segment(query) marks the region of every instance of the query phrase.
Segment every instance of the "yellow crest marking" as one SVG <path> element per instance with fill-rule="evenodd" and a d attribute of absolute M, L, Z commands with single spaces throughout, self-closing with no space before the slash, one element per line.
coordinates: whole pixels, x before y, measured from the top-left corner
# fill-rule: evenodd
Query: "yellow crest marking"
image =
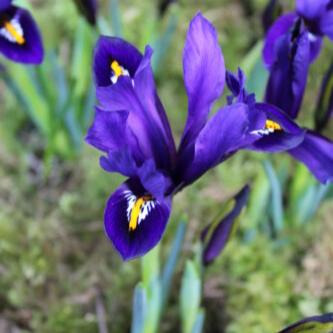
<path fill-rule="evenodd" d="M 130 216 L 129 227 L 129 231 L 133 231 L 136 230 L 137 226 L 138 226 L 140 213 L 143 206 L 146 202 L 152 200 L 152 197 L 148 195 L 147 195 L 137 199 L 132 209 Z"/>
<path fill-rule="evenodd" d="M 276 131 L 281 131 L 282 129 L 282 127 L 278 123 L 268 119 L 265 124 L 265 129 L 270 129 Z"/>
<path fill-rule="evenodd" d="M 16 29 L 10 22 L 6 21 L 4 24 L 4 27 L 8 32 L 15 40 L 19 45 L 23 45 L 25 43 L 25 39 L 24 38 Z"/>
<path fill-rule="evenodd" d="M 116 60 L 114 60 L 113 62 L 112 60 L 111 66 L 110 66 L 116 77 L 118 77 L 122 75 L 123 75 L 123 70 L 122 68 Z"/>

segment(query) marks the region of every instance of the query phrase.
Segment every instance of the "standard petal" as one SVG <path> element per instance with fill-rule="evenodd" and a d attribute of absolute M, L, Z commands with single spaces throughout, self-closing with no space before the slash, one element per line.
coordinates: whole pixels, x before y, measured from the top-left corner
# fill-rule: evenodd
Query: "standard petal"
<path fill-rule="evenodd" d="M 123 110 L 129 112 L 127 124 L 137 139 L 142 150 L 147 158 L 154 157 L 159 168 L 170 169 L 175 158 L 175 147 L 170 127 L 165 112 L 157 94 L 150 64 L 152 50 L 148 47 L 139 65 L 133 78 L 123 76 L 118 79 L 116 83 L 107 87 L 101 87 L 97 88 L 97 98 L 99 101 L 99 107 L 104 110 L 112 111 Z"/>
<path fill-rule="evenodd" d="M 312 20 L 319 17 L 325 9 L 328 4 L 331 0 L 297 0 L 296 3 L 296 7 L 297 13 L 301 16 L 302 16 L 308 20 Z"/>
<path fill-rule="evenodd" d="M 256 103 L 255 109 L 265 114 L 266 120 L 265 125 L 263 128 L 252 131 L 252 134 L 260 137 L 261 138 L 249 146 L 249 149 L 274 153 L 288 150 L 297 146 L 304 140 L 305 131 L 301 128 L 281 110 L 272 105 L 264 103 Z"/>
<path fill-rule="evenodd" d="M 188 98 L 188 116 L 181 143 L 181 149 L 184 149 L 198 134 L 206 122 L 212 104 L 219 98 L 223 91 L 225 78 L 225 68 L 223 56 L 219 45 L 216 31 L 212 24 L 199 13 L 191 21 L 187 34 L 183 55 L 183 60 L 184 80 Z"/>
<path fill-rule="evenodd" d="M 278 107 L 286 112 L 290 117 L 295 118 L 299 111 L 302 101 L 307 81 L 310 62 L 310 51 L 309 34 L 305 29 L 296 39 L 290 32 L 280 39 L 277 46 L 277 58 L 270 70 L 270 74 L 266 90 L 265 101 Z"/>
<path fill-rule="evenodd" d="M 325 183 L 333 181 L 333 142 L 329 140 L 324 137 L 310 131 L 305 134 L 305 138 L 301 144 L 295 148 L 288 151 L 289 154 L 299 161 L 306 165 L 311 172 L 321 183 Z"/>
<path fill-rule="evenodd" d="M 193 147 L 189 147 L 180 157 L 179 167 L 181 171 L 182 176 L 181 178 L 186 185 L 191 183 L 201 176 L 206 171 L 220 163 L 241 147 L 246 142 L 249 125 L 249 111 L 248 106 L 242 103 L 237 103 L 225 107 L 218 111 L 207 123 L 198 136 Z"/>
<path fill-rule="evenodd" d="M 15 6 L 11 6 L 0 14 L 2 16 L 0 26 L 0 52 L 10 59 L 17 62 L 31 64 L 40 64 L 42 61 L 44 56 L 44 52 L 40 34 L 35 22 L 27 10 Z"/>
<path fill-rule="evenodd" d="M 333 39 L 333 6 L 332 4 L 330 10 L 325 13 L 321 18 L 320 23 L 320 29 L 324 35 L 327 35 L 332 41 Z"/>
<path fill-rule="evenodd" d="M 203 261 L 205 265 L 209 264 L 222 252 L 234 230 L 235 223 L 243 208 L 247 203 L 250 189 L 247 184 L 233 199 L 234 203 L 232 209 L 228 213 L 228 214 L 222 217 L 217 217 L 216 222 L 211 223 L 208 227 L 203 230 L 202 235 L 202 239 L 204 243 L 203 257 Z"/>
<path fill-rule="evenodd" d="M 323 333 L 331 333 L 333 330 L 333 313 L 328 313 L 326 314 L 308 317 L 297 322 L 291 325 L 279 332 L 280 333 L 306 333 L 311 332 L 316 333 L 314 332 Z"/>
<path fill-rule="evenodd" d="M 146 192 L 139 182 L 133 179 L 131 179 L 124 183 L 112 194 L 107 203 L 104 216 L 104 222 L 106 234 L 122 257 L 125 260 L 133 259 L 143 255 L 153 248 L 160 240 L 164 232 L 170 214 L 171 206 L 170 200 L 166 199 L 162 201 L 156 199 Z"/>
<path fill-rule="evenodd" d="M 108 111 L 103 111 L 96 107 L 94 120 L 92 125 L 89 129 L 86 138 L 86 142 L 98 149 L 102 151 L 107 152 L 111 150 L 118 150 L 124 147 L 128 142 L 123 139 L 127 136 L 126 133 L 126 126 L 129 113 L 126 111 L 116 111 L 112 112 Z"/>
<path fill-rule="evenodd" d="M 112 64 L 115 71 L 119 70 L 122 73 L 117 73 L 116 78 L 127 71 L 129 76 L 133 77 L 143 57 L 141 53 L 131 44 L 120 38 L 115 37 L 101 36 L 98 40 L 94 50 L 93 68 L 96 85 L 100 87 L 108 86 L 112 84 L 112 79 L 115 73 L 113 73 Z"/>
<path fill-rule="evenodd" d="M 279 38 L 285 34 L 290 30 L 294 23 L 297 17 L 296 13 L 290 13 L 283 15 L 278 19 L 275 22 L 268 31 L 265 38 L 265 42 L 263 50 L 263 59 L 266 66 L 270 67 L 275 62 L 277 55 L 276 45 Z"/>

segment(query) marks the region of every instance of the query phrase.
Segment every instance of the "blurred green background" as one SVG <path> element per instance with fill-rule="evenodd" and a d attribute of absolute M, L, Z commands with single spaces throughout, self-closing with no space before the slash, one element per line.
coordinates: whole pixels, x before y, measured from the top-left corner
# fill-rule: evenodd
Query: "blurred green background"
<path fill-rule="evenodd" d="M 158 12 L 158 1 L 140 0 L 100 1 L 98 25 L 94 29 L 80 17 L 72 1 L 30 0 L 14 2 L 30 9 L 41 30 L 46 50 L 46 59 L 41 67 L 26 67 L 1 59 L 0 110 L 0 332 L 85 333 L 102 332 L 101 321 L 106 324 L 110 333 L 129 332 L 132 318 L 132 293 L 140 278 L 140 260 L 123 263 L 104 234 L 103 223 L 104 204 L 110 194 L 122 180 L 120 176 L 106 173 L 99 168 L 99 153 L 82 141 L 93 114 L 94 94 L 92 83 L 91 61 L 94 44 L 100 33 L 121 35 L 142 50 L 147 43 L 155 48 L 153 60 L 159 94 L 167 111 L 175 136 L 179 142 L 187 113 L 187 102 L 182 77 L 182 52 L 187 26 L 194 14 L 200 10 L 217 28 L 227 68 L 234 71 L 241 65 L 249 77 L 249 88 L 261 98 L 267 74 L 260 63 L 261 41 L 264 35 L 261 19 L 266 0 L 183 0 L 171 6 L 162 17 Z M 240 152 L 175 197 L 173 213 L 165 235 L 159 247 L 160 259 L 164 260 L 173 240 L 179 221 L 188 221 L 184 244 L 178 262 L 168 305 L 162 316 L 159 332 L 178 332 L 181 320 L 179 316 L 179 292 L 186 258 L 195 256 L 201 230 L 217 215 L 223 203 L 248 182 L 252 188 L 249 206 L 241 217 L 238 231 L 218 260 L 205 271 L 201 305 L 205 308 L 204 332 L 248 333 L 264 333 L 275 332 L 287 324 L 305 316 L 333 310 L 333 223 L 333 187 L 319 185 L 305 168 L 283 154 L 268 157 L 258 153 Z M 311 127 L 320 83 L 332 57 L 333 46 L 325 40 L 325 49 L 312 67 L 300 120 L 301 125 Z M 325 132 L 332 138 L 332 123 Z M 292 8 L 292 2 L 284 1 L 285 8 Z"/>

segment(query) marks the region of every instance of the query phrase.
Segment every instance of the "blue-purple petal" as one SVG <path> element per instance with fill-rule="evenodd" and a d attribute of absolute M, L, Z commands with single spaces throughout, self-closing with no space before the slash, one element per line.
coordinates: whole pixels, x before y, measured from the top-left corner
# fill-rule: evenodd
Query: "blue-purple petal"
<path fill-rule="evenodd" d="M 7 9 L 11 4 L 12 0 L 1 0 L 0 5 L 0 11 Z"/>
<path fill-rule="evenodd" d="M 184 49 L 183 58 L 184 81 L 188 98 L 188 116 L 181 143 L 181 149 L 183 149 L 193 141 L 204 125 L 207 120 L 208 115 L 212 105 L 220 96 L 223 91 L 225 79 L 225 68 L 223 56 L 219 45 L 216 31 L 212 24 L 199 12 L 192 20 L 188 30 Z"/>
<path fill-rule="evenodd" d="M 280 108 L 294 119 L 298 114 L 302 101 L 307 81 L 310 62 L 310 44 L 308 31 L 305 30 L 298 35 L 295 39 L 290 32 L 279 39 L 277 46 L 277 56 L 276 60 L 270 69 L 270 74 L 266 90 L 265 101 Z"/>
<path fill-rule="evenodd" d="M 203 258 L 203 263 L 206 265 L 210 264 L 224 249 L 229 239 L 233 232 L 237 218 L 240 214 L 243 208 L 247 203 L 250 189 L 247 184 L 234 198 L 234 203 L 233 207 L 229 213 L 221 219 L 220 217 L 214 222 L 204 229 L 202 233 L 202 239 L 204 243 Z"/>
<path fill-rule="evenodd" d="M 304 139 L 305 131 L 301 128 L 281 110 L 271 105 L 264 103 L 257 103 L 255 107 L 257 111 L 264 113 L 267 119 L 275 122 L 281 126 L 281 130 L 266 135 L 262 135 L 260 139 L 254 142 L 249 148 L 250 149 L 261 151 L 274 153 L 277 152 L 286 151 L 299 145 Z"/>
<path fill-rule="evenodd" d="M 266 66 L 270 67 L 275 61 L 277 57 L 277 51 L 276 47 L 277 45 L 277 41 L 290 30 L 294 23 L 297 17 L 296 13 L 289 13 L 284 15 L 283 15 L 275 21 L 275 22 L 268 31 L 266 35 L 265 40 L 263 51 L 263 59 Z"/>
<path fill-rule="evenodd" d="M 39 64 L 43 61 L 44 51 L 41 37 L 37 26 L 33 18 L 27 10 L 14 6 L 10 6 L 3 12 L 0 14 L 6 16 L 11 24 L 15 21 L 15 23 L 13 23 L 19 27 L 14 26 L 18 33 L 23 39 L 19 42 L 10 40 L 2 34 L 0 34 L 0 53 L 1 53 L 12 61 L 28 64 Z M 22 36 L 18 29 L 22 29 Z"/>
<path fill-rule="evenodd" d="M 329 4 L 330 0 L 297 0 L 296 3 L 296 9 L 298 14 L 308 20 L 312 20 L 317 18 L 320 17 L 323 12 L 328 4 Z"/>
<path fill-rule="evenodd" d="M 219 110 L 207 123 L 198 136 L 193 146 L 185 150 L 179 161 L 182 177 L 182 181 L 186 184 L 190 184 L 200 177 L 204 173 L 211 168 L 222 162 L 238 149 L 247 143 L 247 137 L 249 126 L 249 110 L 247 105 L 242 103 L 237 103 L 225 107 Z"/>
<path fill-rule="evenodd" d="M 171 203 L 170 199 L 158 200 L 152 197 L 147 202 L 147 213 L 136 226 L 135 230 L 130 230 L 129 225 L 130 202 L 144 196 L 147 196 L 147 193 L 140 183 L 135 179 L 129 179 L 116 190 L 107 201 L 104 217 L 105 230 L 108 237 L 112 242 L 114 246 L 124 260 L 134 259 L 145 254 L 158 244 L 163 234 L 169 218 L 171 207 Z"/>
<path fill-rule="evenodd" d="M 328 182 L 333 181 L 333 142 L 322 136 L 313 132 L 308 131 L 305 135 L 305 137 L 301 144 L 295 148 L 288 151 L 290 155 L 307 166 L 307 167 L 311 172 L 320 182 L 324 184 Z"/>
<path fill-rule="evenodd" d="M 97 87 L 103 87 L 108 86 L 112 84 L 111 79 L 111 65 L 113 61 L 117 61 L 119 65 L 128 70 L 131 77 L 134 77 L 135 73 L 139 66 L 143 56 L 133 45 L 127 42 L 120 38 L 115 37 L 101 36 L 98 40 L 95 47 L 94 55 L 93 68 L 95 80 Z"/>

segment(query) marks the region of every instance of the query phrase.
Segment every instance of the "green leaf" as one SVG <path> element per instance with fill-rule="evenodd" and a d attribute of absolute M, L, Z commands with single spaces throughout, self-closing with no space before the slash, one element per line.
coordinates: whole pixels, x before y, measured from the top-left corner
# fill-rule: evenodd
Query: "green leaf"
<path fill-rule="evenodd" d="M 191 332 L 192 333 L 201 333 L 203 331 L 204 321 L 205 315 L 203 310 L 201 309 L 198 314 L 193 328 Z"/>
<path fill-rule="evenodd" d="M 147 308 L 147 298 L 145 289 L 144 289 L 142 284 L 138 284 L 135 288 L 134 292 L 132 310 L 133 311 L 132 316 L 132 320 L 131 333 L 144 333 L 144 327 L 145 319 Z"/>
<path fill-rule="evenodd" d="M 178 226 L 174 240 L 166 263 L 164 267 L 161 279 L 162 291 L 162 306 L 165 306 L 169 293 L 172 280 L 181 249 L 183 245 L 183 242 L 185 235 L 187 223 L 181 221 Z"/>
<path fill-rule="evenodd" d="M 274 225 L 275 231 L 279 232 L 283 229 L 284 221 L 283 207 L 282 200 L 282 195 L 281 186 L 277 175 L 270 161 L 265 159 L 264 164 L 264 169 L 269 180 L 271 189 L 272 209 L 272 217 Z"/>
<path fill-rule="evenodd" d="M 183 275 L 181 288 L 180 299 L 180 311 L 182 327 L 182 333 L 191 333 L 195 325 L 198 313 L 201 300 L 201 280 L 195 264 L 192 260 L 188 260 L 185 267 L 185 271 Z"/>
<path fill-rule="evenodd" d="M 154 55 L 152 59 L 152 67 L 155 73 L 157 71 L 162 62 L 165 55 L 170 47 L 171 42 L 177 26 L 178 18 L 174 13 L 172 16 L 171 14 L 166 28 L 166 29 L 162 35 L 158 38 L 153 47 L 154 49 Z"/>
<path fill-rule="evenodd" d="M 115 36 L 122 37 L 123 35 L 123 31 L 121 19 L 121 15 L 119 7 L 119 1 L 117 0 L 110 0 L 110 3 L 109 8 L 111 25 L 114 37 Z"/>

